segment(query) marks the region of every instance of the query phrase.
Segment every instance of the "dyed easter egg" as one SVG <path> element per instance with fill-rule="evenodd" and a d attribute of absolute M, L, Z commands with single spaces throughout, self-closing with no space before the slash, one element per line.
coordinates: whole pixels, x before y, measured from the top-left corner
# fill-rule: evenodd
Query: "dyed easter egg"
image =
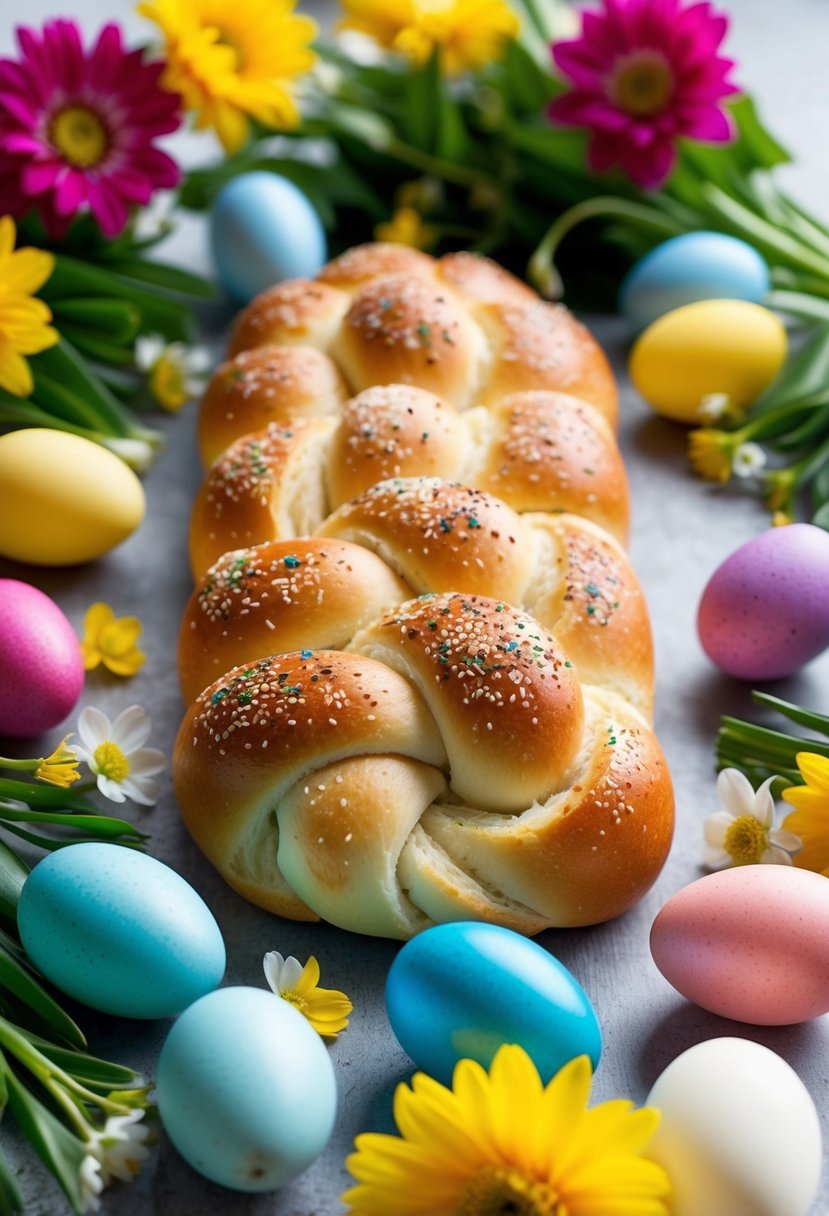
<path fill-rule="evenodd" d="M 333 1066 L 322 1040 L 299 1011 L 273 993 L 253 988 L 231 987 L 205 995 L 182 1014 L 171 1029 L 160 1054 L 156 1082 L 159 1116 L 175 1148 L 198 1173 L 217 1183 L 241 1192 L 269 1191 L 286 1183 L 307 1169 L 327 1144 L 335 1121 L 337 1097 Z"/>
<path fill-rule="evenodd" d="M 260 292 L 283 279 L 315 276 L 327 258 L 326 238 L 320 219 L 307 197 L 288 179 L 267 171 L 257 171 L 238 175 L 218 195 L 210 216 L 210 240 L 214 263 L 220 281 L 231 296 L 240 303 L 246 303 Z"/>
<path fill-rule="evenodd" d="M 662 316 L 647 328 L 634 345 L 629 362 L 629 373 L 635 387 L 656 412 L 673 419 L 690 423 L 699 422 L 699 409 L 706 395 L 725 394 L 737 408 L 749 404 L 768 386 L 782 368 L 787 352 L 787 338 L 785 328 L 775 314 L 757 304 L 741 300 L 702 300 L 686 305 Z"/>
<path fill-rule="evenodd" d="M 576 979 L 557 959 L 539 945 L 510 930 L 490 924 L 474 922 L 454 922 L 429 928 L 403 946 L 391 967 L 386 986 L 386 1005 L 391 1026 L 401 1045 L 421 1070 L 448 1085 L 457 1061 L 469 1057 L 488 1067 L 501 1044 L 512 1043 L 522 1046 L 531 1057 L 545 1083 L 570 1059 L 585 1053 L 596 1067 L 601 1051 L 601 1031 L 591 1003 Z"/>
<path fill-rule="evenodd" d="M 760 304 L 770 287 L 769 271 L 763 259 L 753 247 L 738 238 L 717 232 L 692 232 L 669 239 L 652 250 L 632 267 L 621 284 L 619 295 L 619 309 L 637 333 L 665 314 L 695 301 L 711 299 L 744 300 Z"/>
<path fill-rule="evenodd" d="M 715 1014 L 756 1025 L 783 1025 L 810 1020 L 829 1011 L 829 883 L 823 875 L 782 865 L 747 865 L 704 876 L 679 891 L 664 905 L 653 923 L 650 941 L 652 957 L 662 974 L 683 996 Z"/>
<path fill-rule="evenodd" d="M 739 1038 L 720 1038 L 698 1043 L 674 1060 L 655 1082 L 646 1104 L 661 1110 L 661 1122 L 645 1153 L 664 1168 L 671 1179 L 670 1216 L 805 1216 L 812 1208 L 820 1181 L 823 1154 L 820 1124 L 814 1103 L 806 1087 L 788 1063 L 764 1046 Z"/>
<path fill-rule="evenodd" d="M 792 524 L 770 529 L 744 543 L 717 568 L 703 591 L 697 615 L 698 636 L 707 655 L 723 671 L 742 680 L 763 681 L 782 677 L 793 673 L 829 646 L 829 533 L 811 524 Z"/>
<path fill-rule="evenodd" d="M 0 579 L 0 735 L 24 737 L 37 735 L 61 722 L 75 706 L 83 688 L 84 668 L 79 642 L 71 625 L 57 604 L 37 588 L 17 580 Z"/>
<path fill-rule="evenodd" d="M 84 1004 L 105 1012 L 133 1018 L 170 1017 L 221 983 L 226 959 L 223 938 L 210 911 L 193 888 L 173 870 L 152 857 L 129 848 L 107 843 L 80 843 L 52 852 L 37 864 L 23 885 L 18 908 L 18 927 L 23 944 L 38 969 L 57 987 Z"/>
<path fill-rule="evenodd" d="M 96 559 L 126 539 L 140 523 L 146 506 L 141 482 L 122 460 L 96 443 L 75 435 L 44 428 L 31 428 L 0 435 L 0 555 L 31 564 L 51 566 L 71 565 Z"/>

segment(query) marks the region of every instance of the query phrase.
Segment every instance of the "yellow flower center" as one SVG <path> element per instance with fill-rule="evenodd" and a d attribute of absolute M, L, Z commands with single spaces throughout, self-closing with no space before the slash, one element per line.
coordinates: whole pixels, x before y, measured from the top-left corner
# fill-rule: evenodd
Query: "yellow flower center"
<path fill-rule="evenodd" d="M 130 769 L 129 761 L 119 746 L 111 740 L 107 740 L 98 745 L 93 756 L 95 764 L 96 772 L 116 782 L 121 782 L 128 776 Z"/>
<path fill-rule="evenodd" d="M 768 845 L 766 828 L 752 815 L 744 815 L 737 818 L 727 831 L 723 847 L 737 865 L 755 864 L 759 863 Z"/>
<path fill-rule="evenodd" d="M 75 104 L 67 106 L 56 113 L 49 124 L 48 134 L 51 143 L 67 162 L 78 168 L 88 168 L 99 164 L 105 157 L 109 144 L 109 134 L 103 122 L 95 112 L 84 106 Z"/>
<path fill-rule="evenodd" d="M 280 991 L 280 996 L 291 1005 L 298 1009 L 298 1011 L 307 1016 L 308 1008 L 308 1003 L 305 998 L 299 995 L 293 990 Z"/>
<path fill-rule="evenodd" d="M 647 117 L 658 113 L 664 109 L 673 92 L 674 82 L 669 65 L 659 52 L 646 50 L 622 57 L 618 60 L 609 80 L 609 92 L 612 99 L 622 110 L 639 117 Z"/>
<path fill-rule="evenodd" d="M 175 360 L 166 355 L 162 355 L 151 368 L 149 380 L 150 390 L 153 396 L 163 408 L 172 411 L 178 410 L 185 402 L 188 396 L 185 384 L 182 366 Z"/>
<path fill-rule="evenodd" d="M 486 1167 L 473 1176 L 462 1193 L 456 1216 L 565 1216 L 565 1210 L 557 1195 L 547 1184 L 532 1179 L 517 1170 L 505 1166 L 499 1167 Z"/>

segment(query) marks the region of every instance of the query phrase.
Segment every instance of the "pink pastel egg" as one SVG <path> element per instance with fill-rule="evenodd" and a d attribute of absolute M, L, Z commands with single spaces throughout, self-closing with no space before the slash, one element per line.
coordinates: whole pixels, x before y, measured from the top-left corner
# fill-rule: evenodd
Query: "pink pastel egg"
<path fill-rule="evenodd" d="M 783 1025 L 810 1020 L 829 1011 L 829 878 L 809 871 L 777 865 L 749 865 L 704 876 L 679 891 L 665 904 L 652 925 L 650 943 L 652 956 L 661 973 L 683 996 L 713 1013 L 756 1025 Z"/>
<path fill-rule="evenodd" d="M 702 646 L 714 663 L 729 675 L 748 680 L 761 681 L 790 675 L 829 646 L 829 533 L 811 524 L 794 524 L 770 529 L 743 544 L 718 567 L 707 584 L 699 606 L 697 624 Z"/>
<path fill-rule="evenodd" d="M 31 585 L 13 579 L 0 579 L 0 735 L 28 737 L 37 735 L 61 722 L 73 709 L 79 698 L 84 682 L 84 667 L 78 638 L 64 613 L 47 595 Z"/>

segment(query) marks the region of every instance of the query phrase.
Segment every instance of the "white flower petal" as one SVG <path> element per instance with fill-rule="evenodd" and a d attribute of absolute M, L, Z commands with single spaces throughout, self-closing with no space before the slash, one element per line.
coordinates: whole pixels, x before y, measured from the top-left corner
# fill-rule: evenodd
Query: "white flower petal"
<path fill-rule="evenodd" d="M 272 951 L 265 954 L 263 960 L 263 968 L 266 979 L 270 987 L 275 994 L 279 995 L 281 991 L 281 979 L 284 962 L 283 956 L 278 951 Z"/>
<path fill-rule="evenodd" d="M 789 853 L 796 853 L 804 846 L 801 838 L 795 834 L 783 828 L 778 828 L 770 831 L 768 839 L 770 844 L 778 847 Z"/>
<path fill-rule="evenodd" d="M 728 831 L 734 822 L 734 818 L 727 811 L 720 811 L 706 818 L 703 825 L 704 839 L 707 845 L 717 848 L 722 848 Z"/>
<path fill-rule="evenodd" d="M 776 775 L 765 780 L 754 795 L 754 815 L 766 829 L 771 828 L 774 819 L 775 803 L 770 791 L 770 787 L 776 779 Z"/>
<path fill-rule="evenodd" d="M 282 972 L 280 990 L 281 992 L 291 991 L 295 988 L 301 977 L 304 969 L 303 965 L 294 956 L 288 956 L 285 960 Z"/>
<path fill-rule="evenodd" d="M 157 803 L 160 791 L 160 782 L 150 777 L 134 777 L 130 774 L 121 783 L 121 788 L 127 797 L 137 804 L 145 806 L 152 806 Z"/>
<path fill-rule="evenodd" d="M 755 816 L 755 796 L 753 788 L 747 778 L 740 770 L 733 768 L 726 768 L 721 771 L 717 778 L 717 793 L 722 806 L 729 811 L 736 817 L 744 815 Z"/>
<path fill-rule="evenodd" d="M 147 777 L 156 775 L 164 771 L 166 767 L 166 758 L 163 752 L 157 749 L 144 748 L 131 756 L 129 760 L 131 777 Z"/>
<path fill-rule="evenodd" d="M 120 784 L 109 778 L 99 774 L 97 777 L 97 786 L 101 793 L 110 800 L 115 802 L 122 803 L 126 801 L 125 795 Z"/>
<path fill-rule="evenodd" d="M 134 347 L 135 363 L 139 370 L 150 371 L 163 353 L 165 348 L 165 339 L 160 335 L 144 335 L 137 338 Z"/>
<path fill-rule="evenodd" d="M 195 346 L 190 349 L 185 356 L 184 361 L 184 366 L 187 372 L 197 376 L 201 376 L 210 369 L 212 361 L 211 353 L 205 346 Z"/>
<path fill-rule="evenodd" d="M 151 719 L 144 709 L 138 705 L 132 705 L 121 712 L 112 725 L 110 737 L 128 757 L 139 750 L 147 740 L 151 731 Z"/>
<path fill-rule="evenodd" d="M 109 718 L 99 709 L 88 705 L 81 713 L 78 720 L 78 733 L 91 754 L 103 742 L 110 737 L 111 725 Z"/>
<path fill-rule="evenodd" d="M 721 849 L 717 849 L 709 847 L 705 847 L 703 851 L 703 861 L 706 866 L 712 869 L 718 870 L 726 867 L 731 863 L 732 859 L 728 853 Z"/>
<path fill-rule="evenodd" d="M 793 861 L 789 853 L 780 848 L 768 847 L 761 856 L 760 860 L 762 864 L 772 864 L 793 865 Z"/>
<path fill-rule="evenodd" d="M 82 1162 L 79 1173 L 82 1207 L 84 1213 L 97 1212 L 101 1205 L 98 1198 L 104 1187 L 100 1163 L 94 1153 L 87 1153 Z"/>

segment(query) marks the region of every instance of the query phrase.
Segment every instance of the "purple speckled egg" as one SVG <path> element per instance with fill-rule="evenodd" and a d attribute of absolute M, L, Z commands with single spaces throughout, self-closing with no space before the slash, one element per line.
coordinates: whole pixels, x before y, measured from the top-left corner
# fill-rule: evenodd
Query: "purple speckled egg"
<path fill-rule="evenodd" d="M 746 542 L 717 568 L 704 590 L 698 610 L 697 626 L 701 644 L 711 660 L 727 674 L 753 682 L 789 676 L 829 646 L 829 533 L 811 524 L 793 524 L 770 529 Z"/>
<path fill-rule="evenodd" d="M 33 586 L 13 579 L 0 579 L 0 735 L 23 737 L 35 736 L 61 722 L 75 706 L 81 693 L 84 680 L 84 667 L 78 639 L 69 621 L 53 600 Z"/>

